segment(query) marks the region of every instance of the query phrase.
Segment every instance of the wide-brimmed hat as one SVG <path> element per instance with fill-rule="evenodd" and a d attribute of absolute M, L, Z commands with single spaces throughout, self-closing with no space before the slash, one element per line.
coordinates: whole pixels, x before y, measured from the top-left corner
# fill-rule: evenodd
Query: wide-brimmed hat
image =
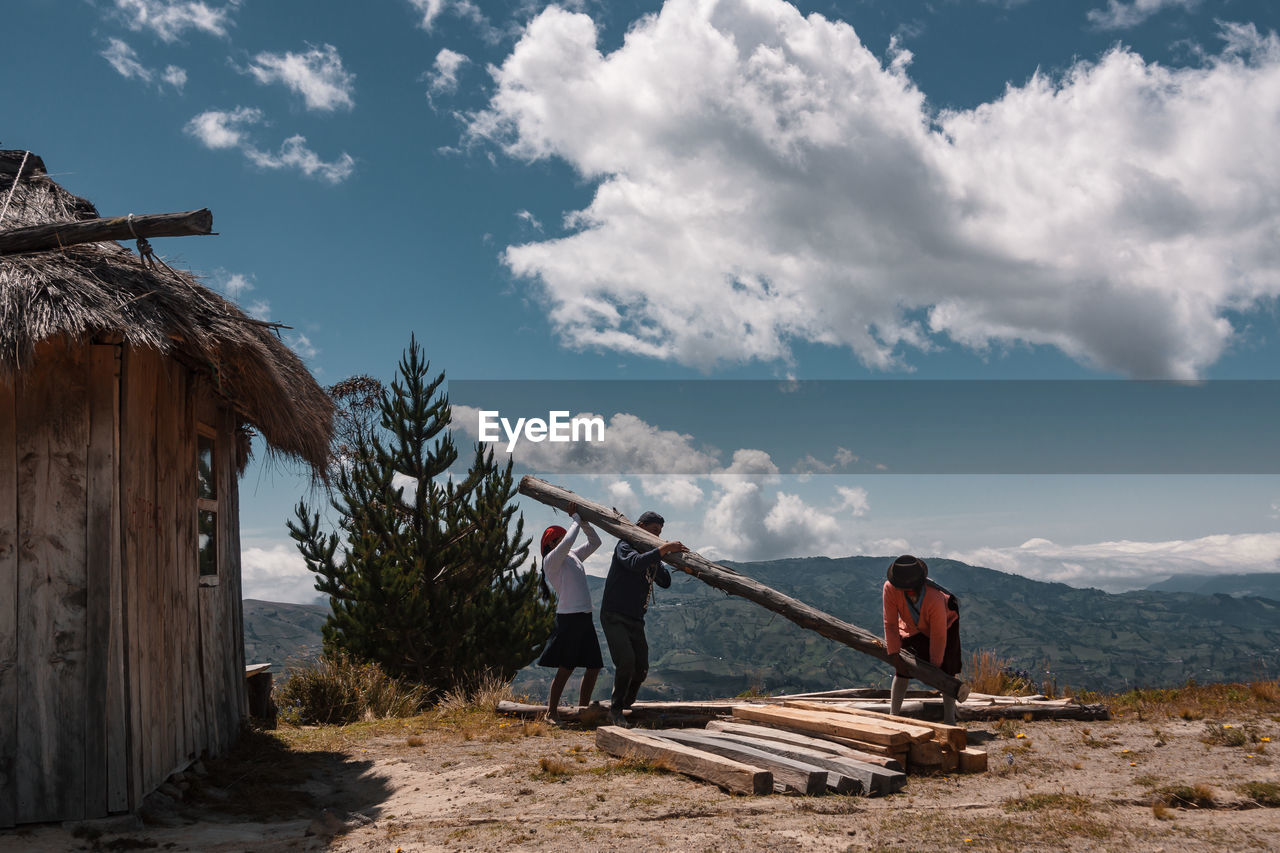
<path fill-rule="evenodd" d="M 553 525 L 546 528 L 541 537 L 541 554 L 545 557 L 548 552 L 553 549 L 558 542 L 567 532 L 565 528 L 557 525 Z"/>
<path fill-rule="evenodd" d="M 928 575 L 927 563 L 910 554 L 898 557 L 888 568 L 887 577 L 890 584 L 896 588 L 907 590 L 918 588 L 923 584 Z"/>

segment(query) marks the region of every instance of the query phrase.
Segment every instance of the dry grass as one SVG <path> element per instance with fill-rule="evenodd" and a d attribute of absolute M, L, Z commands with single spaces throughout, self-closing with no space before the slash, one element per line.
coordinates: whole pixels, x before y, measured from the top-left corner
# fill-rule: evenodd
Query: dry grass
<path fill-rule="evenodd" d="M 1004 810 L 1010 812 L 1028 812 L 1046 810 L 1066 811 L 1078 815 L 1085 815 L 1097 808 L 1098 804 L 1089 798 L 1081 795 L 1059 792 L 1055 793 L 1035 793 L 1019 798 L 1006 799 L 1001 805 Z"/>
<path fill-rule="evenodd" d="M 1257 681 L 1249 683 L 1233 683 L 1202 685 L 1190 683 L 1181 688 L 1137 689 L 1114 695 L 1089 692 L 1078 693 L 1076 697 L 1081 702 L 1107 704 L 1116 715 L 1133 716 L 1140 720 L 1180 718 L 1191 721 L 1234 716 L 1265 715 L 1280 715 L 1280 681 Z"/>
<path fill-rule="evenodd" d="M 1237 791 L 1260 806 L 1272 808 L 1280 807 L 1280 784 L 1272 782 L 1253 781 L 1236 786 Z"/>
<path fill-rule="evenodd" d="M 562 759 L 555 757 L 544 757 L 540 758 L 538 764 L 540 769 L 531 776 L 535 779 L 557 781 L 572 775 L 575 771 L 573 767 Z"/>
<path fill-rule="evenodd" d="M 996 695 L 1014 695 L 1035 693 L 1036 689 L 1029 678 L 1015 672 L 1011 660 L 999 657 L 992 651 L 980 650 L 971 654 L 964 671 L 968 674 L 971 691 Z"/>
<path fill-rule="evenodd" d="M 1209 786 L 1202 783 L 1197 783 L 1193 785 L 1171 785 L 1158 788 L 1154 791 L 1155 797 L 1152 803 L 1161 803 L 1166 807 L 1186 809 L 1214 809 L 1217 805 L 1212 790 Z"/>
<path fill-rule="evenodd" d="M 652 759 L 633 754 L 629 754 L 608 761 L 594 772 L 603 773 L 640 773 L 644 774 L 655 773 L 673 773 L 678 772 L 673 763 L 665 758 Z"/>
<path fill-rule="evenodd" d="M 390 677 L 376 663 L 359 661 L 342 652 L 336 652 L 317 659 L 308 666 L 293 665 L 288 668 L 286 680 L 274 691 L 274 698 L 282 720 L 295 725 L 328 724 L 342 724 L 386 718 L 414 716 L 420 712 L 427 697 L 425 689 Z"/>

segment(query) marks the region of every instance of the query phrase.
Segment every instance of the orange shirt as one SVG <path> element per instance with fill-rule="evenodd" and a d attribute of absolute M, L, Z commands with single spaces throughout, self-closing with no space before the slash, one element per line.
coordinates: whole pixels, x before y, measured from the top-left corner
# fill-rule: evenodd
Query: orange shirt
<path fill-rule="evenodd" d="M 937 667 L 941 665 L 945 651 L 947 630 L 959 615 L 947 607 L 948 595 L 926 583 L 920 605 L 920 618 L 917 624 L 907 600 L 906 592 L 885 581 L 882 592 L 885 639 L 886 650 L 892 654 L 901 650 L 901 639 L 925 632 L 930 642 L 930 662 Z"/>

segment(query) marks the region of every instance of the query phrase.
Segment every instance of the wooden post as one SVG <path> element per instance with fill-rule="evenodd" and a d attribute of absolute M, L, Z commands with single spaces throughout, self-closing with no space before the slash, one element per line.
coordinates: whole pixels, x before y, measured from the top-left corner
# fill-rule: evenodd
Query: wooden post
<path fill-rule="evenodd" d="M 53 250 L 76 244 L 155 237 L 212 235 L 212 213 L 207 209 L 186 212 L 94 219 L 54 223 L 0 231 L 0 255 Z"/>
<path fill-rule="evenodd" d="M 714 563 L 694 552 L 665 556 L 666 562 L 718 589 L 747 599 L 785 617 L 796 624 L 884 661 L 892 662 L 883 642 L 878 636 L 783 594 L 726 567 Z M 520 493 L 549 506 L 564 510 L 570 502 L 577 502 L 582 519 L 643 549 L 656 548 L 663 540 L 641 529 L 617 511 L 579 497 L 571 491 L 530 476 L 524 476 L 519 487 Z M 904 650 L 900 654 L 901 663 L 911 676 L 962 702 L 969 693 L 968 685 Z"/>

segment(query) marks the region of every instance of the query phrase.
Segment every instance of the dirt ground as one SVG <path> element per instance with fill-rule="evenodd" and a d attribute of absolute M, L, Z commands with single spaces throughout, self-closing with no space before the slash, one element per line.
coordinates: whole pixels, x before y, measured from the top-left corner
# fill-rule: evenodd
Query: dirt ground
<path fill-rule="evenodd" d="M 703 850 L 708 851 L 977 850 L 1280 851 L 1280 721 L 1266 714 L 1244 719 L 1118 719 L 1107 722 L 966 723 L 971 741 L 990 750 L 987 774 L 911 777 L 904 792 L 884 798 L 729 795 L 708 784 L 595 751 L 593 731 L 500 720 L 489 715 L 446 725 L 423 718 L 330 730 L 293 731 L 282 738 L 254 734 L 231 759 L 198 768 L 143 809 L 143 821 L 126 819 L 0 831 L 0 850 L 351 851 L 516 850 Z M 1274 756 L 1268 738 L 1278 738 Z"/>

